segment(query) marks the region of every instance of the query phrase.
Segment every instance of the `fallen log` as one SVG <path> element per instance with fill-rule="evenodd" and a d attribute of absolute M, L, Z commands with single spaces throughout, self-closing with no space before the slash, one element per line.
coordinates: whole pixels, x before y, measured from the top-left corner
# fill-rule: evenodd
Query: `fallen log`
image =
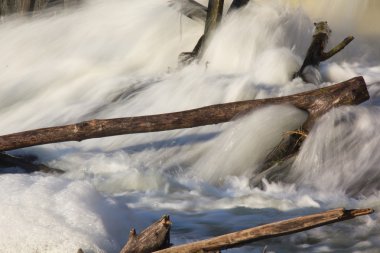
<path fill-rule="evenodd" d="M 81 141 L 87 139 L 136 133 L 153 132 L 195 127 L 220 123 L 227 122 L 250 111 L 264 106 L 284 104 L 290 104 L 298 108 L 306 111 L 309 115 L 307 120 L 303 125 L 303 129 L 308 129 L 320 116 L 332 108 L 344 105 L 356 105 L 368 100 L 369 96 L 364 79 L 361 77 L 356 77 L 349 80 L 327 87 L 283 97 L 272 98 L 244 101 L 213 105 L 191 110 L 164 114 L 110 119 L 96 119 L 75 124 L 54 127 L 44 128 L 0 136 L 0 151 L 4 151 L 45 144 L 69 141 Z"/>
<path fill-rule="evenodd" d="M 374 209 L 362 209 L 346 210 L 342 208 L 339 208 L 315 214 L 303 216 L 273 223 L 259 226 L 236 232 L 231 233 L 208 239 L 182 245 L 176 246 L 158 251 L 155 253 L 197 253 L 214 252 L 241 246 L 245 244 L 265 239 L 277 237 L 295 233 L 326 225 L 351 219 L 356 217 L 373 213 Z"/>
<path fill-rule="evenodd" d="M 168 215 L 164 215 L 161 219 L 157 221 L 137 235 L 135 229 L 131 229 L 127 243 L 119 253 L 150 253 L 162 249 L 166 248 L 170 246 L 170 233 L 171 223 L 170 219 Z"/>
<path fill-rule="evenodd" d="M 7 154 L 0 152 L 0 167 L 10 168 L 11 167 L 17 167 L 22 169 L 28 173 L 38 172 L 51 173 L 61 174 L 65 172 L 64 171 L 59 169 L 51 168 L 43 164 L 36 164 L 29 160 L 21 157 L 18 157 Z"/>
<path fill-rule="evenodd" d="M 315 27 L 313 35 L 312 41 L 307 51 L 305 58 L 301 67 L 294 75 L 293 78 L 300 77 L 305 81 L 308 81 L 304 74 L 304 70 L 309 66 L 315 67 L 319 66 L 320 62 L 327 60 L 339 52 L 355 38 L 352 36 L 348 36 L 340 43 L 328 52 L 324 52 L 328 42 L 331 33 L 331 29 L 329 27 L 327 21 L 322 21 L 324 22 L 314 23 Z"/>

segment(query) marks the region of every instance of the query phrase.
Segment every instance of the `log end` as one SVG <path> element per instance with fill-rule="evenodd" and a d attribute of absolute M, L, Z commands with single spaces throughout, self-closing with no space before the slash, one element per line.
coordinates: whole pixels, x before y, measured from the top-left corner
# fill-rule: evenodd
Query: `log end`
<path fill-rule="evenodd" d="M 344 210 L 344 215 L 350 217 L 348 218 L 352 218 L 360 216 L 367 215 L 371 214 L 375 212 L 375 210 L 371 208 L 366 208 L 364 209 L 358 209 Z"/>
<path fill-rule="evenodd" d="M 169 215 L 163 215 L 160 219 L 144 230 L 137 236 L 136 229 L 132 228 L 129 234 L 129 238 L 126 244 L 123 248 L 120 253 L 143 253 L 152 252 L 170 247 L 171 246 L 170 241 L 170 233 L 171 223 Z"/>

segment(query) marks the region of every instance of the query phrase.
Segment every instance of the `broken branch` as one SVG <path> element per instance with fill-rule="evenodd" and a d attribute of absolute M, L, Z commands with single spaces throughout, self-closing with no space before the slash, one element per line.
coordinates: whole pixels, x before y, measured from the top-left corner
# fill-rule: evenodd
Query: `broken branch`
<path fill-rule="evenodd" d="M 340 208 L 315 214 L 303 216 L 260 226 L 216 237 L 209 239 L 173 247 L 155 252 L 158 253 L 201 253 L 227 249 L 241 246 L 241 245 L 265 239 L 272 238 L 295 233 L 330 224 L 354 218 L 359 216 L 366 215 L 373 213 L 374 209 L 361 209 L 347 210 Z"/>
<path fill-rule="evenodd" d="M 348 36 L 350 37 L 346 37 L 345 39 L 332 49 L 326 53 L 323 53 L 322 56 L 321 60 L 323 61 L 327 60 L 345 48 L 350 42 L 354 40 L 354 37 L 352 36 Z"/>

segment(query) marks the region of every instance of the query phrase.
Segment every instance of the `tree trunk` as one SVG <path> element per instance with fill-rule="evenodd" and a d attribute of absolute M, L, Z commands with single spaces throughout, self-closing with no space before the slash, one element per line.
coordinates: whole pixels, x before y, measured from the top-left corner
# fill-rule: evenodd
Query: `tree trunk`
<path fill-rule="evenodd" d="M 200 38 L 197 43 L 192 52 L 184 52 L 179 55 L 179 61 L 180 65 L 187 65 L 193 61 L 197 58 L 201 58 L 206 45 L 213 32 L 214 32 L 220 22 L 222 18 L 223 12 L 224 0 L 209 0 L 208 4 L 206 21 L 205 26 L 204 34 Z"/>
<path fill-rule="evenodd" d="M 299 71 L 294 74 L 293 78 L 300 77 L 305 81 L 308 81 L 303 74 L 304 70 L 309 66 L 318 67 L 321 61 L 324 61 L 330 58 L 340 51 L 351 42 L 355 38 L 352 36 L 346 37 L 342 42 L 328 52 L 324 52 L 328 42 L 331 32 L 331 31 L 326 21 L 322 21 L 324 22 L 314 23 L 315 29 L 313 36 L 312 41 L 308 49 L 303 63 Z"/>
<path fill-rule="evenodd" d="M 208 6 L 208 10 L 205 27 L 204 33 L 206 42 L 215 30 L 219 24 L 222 18 L 223 12 L 224 0 L 209 0 Z"/>
<path fill-rule="evenodd" d="M 208 39 L 214 30 L 216 29 L 222 18 L 223 10 L 224 0 L 209 0 L 209 4 L 208 4 L 206 21 L 204 34 L 200 37 L 194 49 L 190 52 L 184 52 L 179 55 L 179 65 L 183 66 L 191 63 L 196 59 L 200 59 L 206 46 Z M 234 0 L 231 5 L 227 13 L 245 6 L 250 0 Z M 187 8 L 195 8 L 198 12 L 197 18 L 201 18 L 203 13 L 202 11 L 202 7 L 193 4 L 191 0 L 186 4 L 190 7 Z M 182 12 L 187 16 L 191 18 L 195 17 L 194 13 L 189 16 L 190 11 L 186 8 L 181 8 Z"/>
<path fill-rule="evenodd" d="M 170 231 L 171 223 L 168 215 L 164 215 L 162 218 L 147 228 L 138 235 L 136 233 L 135 229 L 131 229 L 129 237 L 127 243 L 123 248 L 120 253 L 151 253 L 151 252 L 166 248 L 170 246 Z"/>
<path fill-rule="evenodd" d="M 317 227 L 342 221 L 354 218 L 358 216 L 367 215 L 373 213 L 373 209 L 366 209 L 346 210 L 342 208 L 305 216 L 304 216 L 251 228 L 244 230 L 216 237 L 209 239 L 177 246 L 155 252 L 158 253 L 199 253 L 212 252 L 241 246 L 245 244 L 265 239 L 272 238 L 308 230 Z"/>
<path fill-rule="evenodd" d="M 227 122 L 252 110 L 265 106 L 283 104 L 290 104 L 308 112 L 309 116 L 303 126 L 304 129 L 308 129 L 315 121 L 318 118 L 332 108 L 338 106 L 359 104 L 367 100 L 369 96 L 364 79 L 361 77 L 356 77 L 347 81 L 327 87 L 283 97 L 243 101 L 209 106 L 191 110 L 164 114 L 123 118 L 92 120 L 70 125 L 61 126 L 32 130 L 8 135 L 0 136 L 0 151 L 4 151 L 39 145 L 51 143 L 70 141 L 81 141 L 87 139 L 135 133 L 153 132 L 195 127 L 220 123 Z"/>

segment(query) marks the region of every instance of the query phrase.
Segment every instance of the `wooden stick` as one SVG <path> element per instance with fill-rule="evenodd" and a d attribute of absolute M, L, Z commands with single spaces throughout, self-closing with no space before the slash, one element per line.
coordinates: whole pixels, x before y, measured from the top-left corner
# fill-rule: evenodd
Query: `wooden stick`
<path fill-rule="evenodd" d="M 304 125 L 305 130 L 315 122 L 315 120 L 332 108 L 337 106 L 359 104 L 367 100 L 369 96 L 364 79 L 361 77 L 356 77 L 344 82 L 327 87 L 288 96 L 273 98 L 252 100 L 214 105 L 191 110 L 171 113 L 154 115 L 111 119 L 96 119 L 75 124 L 55 127 L 37 129 L 23 132 L 0 136 L 0 151 L 4 151 L 45 144 L 69 141 L 81 141 L 87 139 L 136 133 L 153 132 L 195 127 L 220 123 L 227 122 L 250 111 L 264 106 L 284 104 L 290 104 L 308 112 L 309 116 Z"/>
<path fill-rule="evenodd" d="M 240 231 L 223 235 L 209 239 L 200 241 L 177 246 L 155 252 L 158 253 L 201 253 L 227 249 L 241 246 L 241 245 L 265 239 L 272 238 L 295 233 L 330 224 L 354 218 L 359 216 L 366 215 L 373 213 L 374 209 L 362 209 L 346 210 L 341 208 L 315 214 L 303 216 L 286 220 L 255 227 Z"/>
<path fill-rule="evenodd" d="M 327 60 L 345 48 L 350 42 L 354 40 L 354 37 L 352 36 L 348 36 L 350 37 L 346 37 L 345 39 L 332 49 L 326 53 L 322 53 L 322 56 L 321 60 L 323 61 Z"/>
<path fill-rule="evenodd" d="M 170 219 L 168 215 L 164 215 L 163 217 L 141 232 L 141 234 L 137 235 L 135 229 L 132 228 L 130 232 L 129 238 L 127 244 L 123 248 L 120 253 L 150 253 L 154 251 L 166 248 L 170 246 L 170 230 L 171 224 Z"/>

